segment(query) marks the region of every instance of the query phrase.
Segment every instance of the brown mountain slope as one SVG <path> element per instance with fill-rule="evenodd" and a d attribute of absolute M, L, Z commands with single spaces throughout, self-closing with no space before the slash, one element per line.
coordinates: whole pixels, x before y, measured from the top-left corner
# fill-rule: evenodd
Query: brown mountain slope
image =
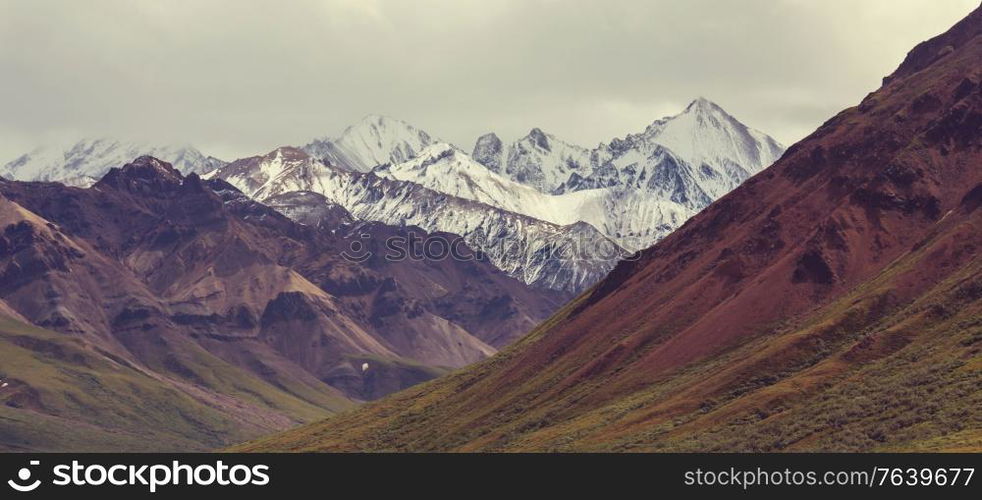
<path fill-rule="evenodd" d="M 8 281 L 3 293 L 5 300 L 33 324 L 68 333 L 77 333 L 118 356 L 157 372 L 172 374 L 194 384 L 206 386 L 213 369 L 199 362 L 214 356 L 233 363 L 296 395 L 317 400 L 326 394 L 340 400 L 338 393 L 255 338 L 261 314 L 282 293 L 299 293 L 325 311 L 338 311 L 331 297 L 287 267 L 276 265 L 270 255 L 274 247 L 251 227 L 225 213 L 221 200 L 201 183 L 184 182 L 169 165 L 147 158 L 113 171 L 91 189 L 82 190 L 51 183 L 3 183 L 2 192 L 47 218 L 43 223 L 56 237 L 35 240 L 35 247 L 47 241 L 71 241 L 78 249 L 60 262 L 43 264 L 61 253 L 53 243 L 32 250 L 8 249 L 6 270 L 33 269 L 21 282 Z M 340 351 L 396 356 L 369 334 L 340 314 L 321 314 L 321 333 L 329 336 Z M 36 255 L 41 265 L 22 266 L 25 255 Z"/>
<path fill-rule="evenodd" d="M 202 451 L 288 426 L 326 414 L 326 410 L 289 396 L 245 372 L 217 361 L 202 359 L 197 367 L 207 367 L 211 372 L 208 384 L 195 385 L 164 373 L 155 373 L 94 347 L 83 338 L 36 327 L 0 314 L 0 377 L 7 386 L 0 388 L 0 451 L 84 451 L 107 452 L 130 451 Z M 343 408 L 344 400 L 337 396 L 335 409 Z M 216 381 L 225 384 L 220 393 L 214 389 Z M 320 404 L 328 405 L 326 394 Z"/>
<path fill-rule="evenodd" d="M 717 202 L 633 262 L 623 262 L 605 280 L 567 306 L 510 349 L 485 362 L 331 419 L 243 446 L 247 450 L 738 450 L 797 450 L 982 449 L 982 276 L 979 249 L 982 244 L 982 25 L 982 10 L 977 10 L 946 33 L 916 47 L 893 75 L 856 107 L 845 110 L 789 150 L 780 161 Z"/>
<path fill-rule="evenodd" d="M 428 233 L 416 227 L 397 227 L 375 222 L 354 222 L 342 207 L 328 204 L 323 196 L 312 192 L 292 192 L 266 200 L 273 208 L 308 226 L 329 231 L 338 238 L 329 252 L 318 247 L 291 257 L 290 264 L 318 286 L 364 313 L 364 320 L 381 325 L 388 324 L 399 330 L 408 319 L 391 317 L 390 312 L 393 299 L 404 309 L 419 307 L 464 328 L 468 332 L 487 344 L 499 348 L 524 335 L 571 297 L 566 293 L 529 287 L 499 271 L 481 254 L 473 252 L 459 236 L 446 233 Z M 222 180 L 210 180 L 210 184 L 224 193 L 233 190 L 237 209 L 247 211 L 249 206 L 263 206 L 247 198 Z M 338 262 L 337 254 L 360 245 L 364 250 L 352 254 L 368 257 L 357 264 Z M 428 244 L 431 253 L 445 252 L 451 247 L 458 249 L 461 258 L 420 258 Z M 374 290 L 384 291 L 381 295 L 367 293 Z M 392 297 L 394 291 L 402 298 Z M 391 248 L 385 244 L 395 241 Z"/>
<path fill-rule="evenodd" d="M 351 405 L 340 393 L 310 375 L 291 377 L 285 385 L 230 364 L 203 348 L 165 316 L 166 307 L 129 272 L 82 241 L 68 236 L 56 225 L 0 195 L 0 293 L 15 314 L 0 313 L 0 377 L 10 385 L 0 390 L 0 449 L 27 451 L 203 450 L 320 417 Z M 45 324 L 48 330 L 27 323 L 28 316 L 35 324 Z"/>
<path fill-rule="evenodd" d="M 5 301 L 0 300 L 0 315 L 5 317 L 11 319 L 24 322 L 28 321 L 24 318 L 12 308 L 4 302 Z"/>
<path fill-rule="evenodd" d="M 509 334 L 529 327 L 553 310 L 561 299 L 557 294 L 536 292 L 483 261 L 388 262 L 381 255 L 359 263 L 341 257 L 354 238 L 376 244 L 405 230 L 379 225 L 351 227 L 341 214 L 327 213 L 316 224 L 302 225 L 248 198 L 221 181 L 204 182 L 194 175 L 185 178 L 166 163 L 146 156 L 110 173 L 88 190 L 68 187 L 55 183 L 0 182 L 0 315 L 66 334 L 106 362 L 123 364 L 215 410 L 200 426 L 213 437 L 200 443 L 202 449 L 296 425 L 349 406 L 351 401 L 377 398 L 486 357 L 497 351 L 479 338 L 502 328 Z M 44 391 L 44 381 L 26 377 L 22 384 L 41 399 L 31 410 L 39 417 L 85 417 L 46 403 L 56 396 Z M 0 446 L 5 435 L 23 449 L 59 449 L 53 442 L 81 443 L 57 431 L 51 441 L 18 441 L 24 432 L 0 427 Z M 214 415 L 241 421 L 235 434 L 215 422 Z M 476 304 L 503 303 L 495 319 Z M 147 440 L 145 450 L 163 449 Z M 111 439 L 101 450 L 114 451 Z M 0 372 L 9 368 L 0 356 Z"/>

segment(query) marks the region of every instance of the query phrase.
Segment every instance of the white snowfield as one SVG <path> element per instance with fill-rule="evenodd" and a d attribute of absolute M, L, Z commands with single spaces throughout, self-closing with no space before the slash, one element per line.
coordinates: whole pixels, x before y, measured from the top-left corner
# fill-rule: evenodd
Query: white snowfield
<path fill-rule="evenodd" d="M 26 181 L 54 181 L 81 187 L 87 187 L 96 182 L 113 167 L 120 167 L 140 156 L 148 155 L 168 162 L 184 174 L 193 172 L 202 173 L 216 169 L 226 164 L 222 160 L 206 155 L 191 146 L 154 145 L 106 138 L 84 139 L 76 143 L 40 147 L 11 161 L 0 167 L 0 176 L 10 179 Z"/>

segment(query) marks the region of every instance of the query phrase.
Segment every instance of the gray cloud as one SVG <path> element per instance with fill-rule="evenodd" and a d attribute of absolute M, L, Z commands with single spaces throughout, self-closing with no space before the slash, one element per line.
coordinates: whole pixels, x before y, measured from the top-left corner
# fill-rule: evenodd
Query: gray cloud
<path fill-rule="evenodd" d="M 68 137 L 107 135 L 164 142 L 194 143 L 206 152 L 230 159 L 335 133 L 369 112 L 399 117 L 469 149 L 477 135 L 493 129 L 505 138 L 519 137 L 535 126 L 587 146 L 640 129 L 658 117 L 677 112 L 695 96 L 707 96 L 744 121 L 790 145 L 839 110 L 857 102 L 895 68 L 912 45 L 943 31 L 978 5 L 976 0 L 718 0 L 628 1 L 494 0 L 148 1 L 0 0 L 0 160 L 4 161 L 38 144 Z"/>

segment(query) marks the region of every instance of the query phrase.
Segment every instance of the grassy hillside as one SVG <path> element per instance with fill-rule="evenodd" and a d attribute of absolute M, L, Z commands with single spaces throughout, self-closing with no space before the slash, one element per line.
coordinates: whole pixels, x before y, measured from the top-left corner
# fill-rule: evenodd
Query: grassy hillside
<path fill-rule="evenodd" d="M 196 373 L 208 373 L 210 377 L 198 386 L 150 375 L 136 367 L 105 354 L 71 336 L 39 328 L 5 317 L 0 317 L 0 376 L 8 385 L 0 390 L 0 451 L 189 451 L 210 449 L 328 415 L 331 411 L 348 407 L 350 402 L 310 390 L 310 401 L 301 400 L 203 352 L 193 354 Z M 215 396 L 219 389 L 225 396 Z"/>

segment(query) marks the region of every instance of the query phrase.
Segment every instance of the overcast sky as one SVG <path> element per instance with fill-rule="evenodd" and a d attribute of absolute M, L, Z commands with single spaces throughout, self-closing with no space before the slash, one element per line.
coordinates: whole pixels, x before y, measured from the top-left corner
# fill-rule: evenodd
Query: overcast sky
<path fill-rule="evenodd" d="M 518 138 L 535 126 L 587 147 L 640 129 L 657 118 L 677 112 L 698 95 L 711 99 L 742 121 L 791 145 L 840 109 L 855 104 L 897 66 L 913 44 L 944 31 L 978 5 L 978 0 L 619 0 L 590 1 L 534 0 L 298 0 L 154 1 L 0 0 L 0 161 L 4 162 L 39 144 L 84 136 L 114 136 L 164 143 L 188 143 L 228 160 L 338 132 L 370 112 L 400 118 L 469 150 L 478 135 L 493 130 L 506 139 Z"/>

